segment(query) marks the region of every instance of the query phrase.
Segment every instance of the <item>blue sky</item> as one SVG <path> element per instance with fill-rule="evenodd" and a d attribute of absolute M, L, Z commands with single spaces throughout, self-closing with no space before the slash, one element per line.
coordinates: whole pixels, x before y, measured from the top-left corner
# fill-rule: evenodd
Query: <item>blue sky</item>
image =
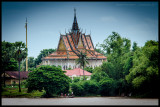
<path fill-rule="evenodd" d="M 26 36 L 25 26 L 26 16 L 28 21 L 28 55 L 36 58 L 39 54 L 41 50 L 46 49 L 53 48 L 57 48 L 60 36 L 60 33 L 65 35 L 65 30 L 67 33 L 69 29 L 71 29 L 74 17 L 74 8 L 76 8 L 76 14 L 79 27 L 83 29 L 83 33 L 90 34 L 90 32 L 94 46 L 98 43 L 103 43 L 103 40 L 107 38 L 114 31 L 118 33 L 123 37 L 130 39 L 133 45 L 134 41 L 138 43 L 138 46 L 143 46 L 147 40 L 154 40 L 158 41 L 158 2 L 2 2 L 2 41 L 4 40 L 10 42 L 21 41 L 25 42 Z"/>

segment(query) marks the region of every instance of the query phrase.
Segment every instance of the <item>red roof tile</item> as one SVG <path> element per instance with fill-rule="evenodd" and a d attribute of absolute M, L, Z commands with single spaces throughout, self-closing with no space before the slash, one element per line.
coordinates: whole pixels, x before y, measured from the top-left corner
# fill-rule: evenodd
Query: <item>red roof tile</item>
<path fill-rule="evenodd" d="M 77 53 L 78 55 L 80 50 L 81 51 L 84 53 L 86 52 L 87 53 L 87 57 L 90 58 L 106 59 L 106 57 L 104 55 L 97 52 L 95 52 L 93 44 L 91 38 L 91 37 L 92 36 L 83 34 L 82 33 L 81 38 L 79 34 L 77 35 L 75 35 L 71 33 L 72 34 L 62 35 L 61 34 L 61 39 L 62 39 L 64 44 L 66 48 L 66 50 L 58 50 L 47 56 L 42 58 L 43 59 L 65 59 L 67 58 L 72 59 L 76 59 L 78 58 Z M 79 41 L 79 39 L 82 39 L 83 44 L 85 47 L 85 49 L 80 47 L 76 47 L 77 41 Z M 75 38 L 76 36 L 76 40 Z"/>

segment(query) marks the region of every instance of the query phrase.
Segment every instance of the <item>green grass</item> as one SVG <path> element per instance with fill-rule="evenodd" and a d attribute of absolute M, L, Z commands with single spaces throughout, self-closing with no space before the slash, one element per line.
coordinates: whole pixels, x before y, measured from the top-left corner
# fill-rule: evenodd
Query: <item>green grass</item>
<path fill-rule="evenodd" d="M 45 91 L 43 90 L 42 92 L 38 91 L 32 91 L 31 93 L 27 93 L 27 88 L 21 88 L 21 92 L 19 92 L 19 88 L 15 87 L 14 88 L 12 87 L 5 87 L 7 88 L 3 88 L 2 91 L 1 95 L 2 97 L 13 98 L 34 98 L 38 97 L 39 98 L 43 95 Z"/>

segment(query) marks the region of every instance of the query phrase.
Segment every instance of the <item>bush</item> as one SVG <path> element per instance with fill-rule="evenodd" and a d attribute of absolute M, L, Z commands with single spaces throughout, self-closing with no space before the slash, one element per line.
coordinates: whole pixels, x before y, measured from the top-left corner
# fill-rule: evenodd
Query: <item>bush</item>
<path fill-rule="evenodd" d="M 77 83 L 73 83 L 71 84 L 72 90 L 75 96 L 80 96 L 84 95 L 84 89 L 82 85 L 78 82 Z"/>
<path fill-rule="evenodd" d="M 114 95 L 115 91 L 115 84 L 116 82 L 111 78 L 107 78 L 109 77 L 103 79 L 99 82 L 100 86 L 100 92 L 101 96 L 109 96 Z"/>
<path fill-rule="evenodd" d="M 60 67 L 52 66 L 48 66 L 50 65 L 44 66 L 44 65 L 37 68 L 32 72 L 29 73 L 29 78 L 28 76 L 27 82 L 28 92 L 30 92 L 34 90 L 38 90 L 41 91 L 44 89 L 46 93 L 46 95 L 44 96 L 48 97 L 53 96 L 51 95 L 56 94 L 60 95 L 60 93 L 67 93 L 69 89 L 69 86 L 70 78 L 64 74 L 64 70 L 63 72 Z"/>
<path fill-rule="evenodd" d="M 98 82 L 104 78 L 108 77 L 108 76 L 104 71 L 103 72 L 101 67 L 100 67 L 96 67 L 93 71 L 92 75 L 91 76 L 91 80 L 96 80 L 94 81 Z"/>
<path fill-rule="evenodd" d="M 99 89 L 98 82 L 92 81 L 93 80 L 89 80 L 87 81 L 83 81 L 83 87 L 85 91 L 85 95 L 94 94 L 98 94 Z"/>
<path fill-rule="evenodd" d="M 72 86 L 72 90 L 74 93 L 74 95 L 79 96 L 89 95 L 98 94 L 99 90 L 99 87 L 98 82 L 97 82 L 90 80 L 84 80 L 86 81 L 81 81 L 73 83 L 72 82 L 71 88 Z"/>
<path fill-rule="evenodd" d="M 79 82 L 80 81 L 80 77 L 75 77 L 73 80 L 73 82 Z"/>

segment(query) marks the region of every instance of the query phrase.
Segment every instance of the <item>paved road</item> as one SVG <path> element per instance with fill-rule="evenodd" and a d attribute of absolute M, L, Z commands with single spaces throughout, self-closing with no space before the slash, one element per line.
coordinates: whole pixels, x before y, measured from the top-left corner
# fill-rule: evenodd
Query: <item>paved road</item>
<path fill-rule="evenodd" d="M 131 98 L 117 97 L 77 97 L 75 98 L 2 98 L 2 105 L 159 105 L 158 100 L 159 99 L 135 99 Z"/>

